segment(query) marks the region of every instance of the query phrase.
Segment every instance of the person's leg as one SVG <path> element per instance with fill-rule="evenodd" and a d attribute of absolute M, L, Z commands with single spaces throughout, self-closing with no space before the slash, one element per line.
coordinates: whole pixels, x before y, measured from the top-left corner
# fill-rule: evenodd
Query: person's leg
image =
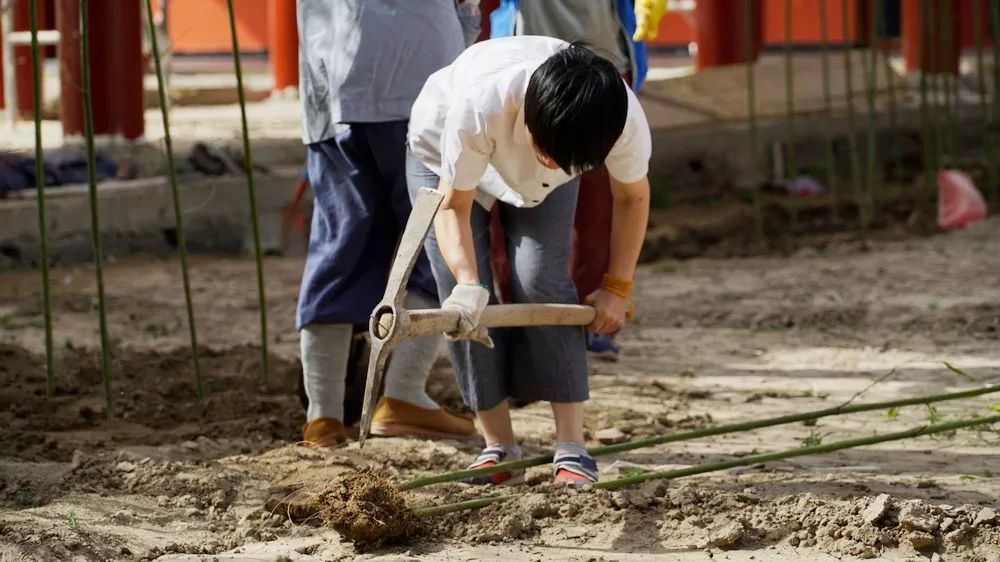
<path fill-rule="evenodd" d="M 419 338 L 406 339 L 396 346 L 386 368 L 384 397 L 379 402 L 373 415 L 371 430 L 373 435 L 390 436 L 408 435 L 429 437 L 460 438 L 475 435 L 475 427 L 471 420 L 450 414 L 442 409 L 426 392 L 426 382 L 435 361 L 443 339 L 442 335 L 435 334 Z M 407 189 L 406 164 L 406 121 L 381 122 L 356 125 L 363 133 L 374 163 L 372 173 L 380 186 L 377 224 L 382 225 L 381 236 L 394 242 L 400 237 L 412 209 Z M 437 291 L 426 255 L 420 254 L 408 281 L 404 306 L 413 309 L 438 307 Z M 385 255 L 385 278 L 379 286 L 384 289 L 394 253 Z"/>
<path fill-rule="evenodd" d="M 481 344 L 465 340 L 449 342 L 448 346 L 457 381 L 465 402 L 476 414 L 487 445 L 472 466 L 483 466 L 520 457 L 520 450 L 516 444 L 507 407 L 506 337 L 508 330 L 496 329 L 490 332 L 496 346 L 491 351 Z M 489 212 L 474 204 L 472 216 L 472 229 L 480 281 L 489 286 L 493 283 L 489 259 Z M 456 282 L 438 247 L 434 230 L 430 229 L 425 246 L 439 294 L 443 299 L 451 294 Z M 438 177 L 412 156 L 408 154 L 407 167 L 408 183 L 411 199 L 415 197 L 421 187 L 438 186 Z M 521 470 L 519 474 L 502 473 L 483 479 L 475 479 L 472 483 L 495 484 L 512 481 L 524 474 Z M 494 296 L 490 303 L 497 302 Z"/>
<path fill-rule="evenodd" d="M 510 344 L 524 350 L 513 363 L 512 397 L 525 401 L 546 400 L 552 403 L 557 435 L 554 462 L 556 482 L 596 481 L 596 467 L 584 448 L 583 427 L 583 404 L 589 397 L 585 346 L 583 330 L 575 327 L 526 327 L 519 329 Z M 571 182 L 558 188 L 538 207 L 526 209 L 504 208 L 503 219 L 507 235 L 508 253 L 513 261 L 512 276 L 515 302 L 532 303 L 578 303 L 577 291 L 569 275 L 570 235 L 577 194 L 577 182 Z"/>
<path fill-rule="evenodd" d="M 316 195 L 306 263 L 298 302 L 296 323 L 300 329 L 301 360 L 303 367 L 303 385 L 307 398 L 307 423 L 303 430 L 303 441 L 326 446 L 342 443 L 347 437 L 344 428 L 344 386 L 354 324 L 368 315 L 355 301 L 366 299 L 377 299 L 377 293 L 366 286 L 376 272 L 363 261 L 364 252 L 369 243 L 375 199 L 371 184 L 365 183 L 351 161 L 362 167 L 366 162 L 356 131 L 349 130 L 338 139 L 309 145 L 306 172 Z"/>

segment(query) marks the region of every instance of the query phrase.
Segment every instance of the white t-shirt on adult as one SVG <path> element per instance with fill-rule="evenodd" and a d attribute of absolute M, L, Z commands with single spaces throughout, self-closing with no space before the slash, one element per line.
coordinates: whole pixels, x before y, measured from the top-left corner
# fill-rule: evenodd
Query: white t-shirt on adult
<path fill-rule="evenodd" d="M 531 207 L 540 204 L 553 189 L 569 181 L 573 177 L 560 169 L 550 169 L 539 163 L 524 121 L 524 97 L 532 73 L 549 57 L 568 45 L 565 41 L 541 36 L 518 36 L 481 42 L 467 49 L 448 66 L 431 75 L 414 103 L 409 124 L 408 145 L 414 155 L 456 190 L 477 190 L 476 200 L 487 209 L 497 200 L 520 207 Z M 640 180 L 647 174 L 651 150 L 650 132 L 645 115 L 634 93 L 628 88 L 628 112 L 623 132 L 612 148 L 605 162 L 610 175 L 617 180 L 628 183 Z"/>

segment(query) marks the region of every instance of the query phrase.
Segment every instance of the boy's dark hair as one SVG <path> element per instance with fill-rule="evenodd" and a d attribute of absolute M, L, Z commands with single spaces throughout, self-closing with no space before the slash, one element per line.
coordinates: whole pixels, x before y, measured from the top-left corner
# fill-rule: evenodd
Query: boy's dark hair
<path fill-rule="evenodd" d="M 574 43 L 554 54 L 535 70 L 530 78 L 525 97 L 525 122 L 537 148 L 554 161 L 568 174 L 577 174 L 600 166 L 623 131 L 627 115 L 628 103 L 626 87 L 617 68 L 609 61 L 600 57 L 581 45 Z"/>

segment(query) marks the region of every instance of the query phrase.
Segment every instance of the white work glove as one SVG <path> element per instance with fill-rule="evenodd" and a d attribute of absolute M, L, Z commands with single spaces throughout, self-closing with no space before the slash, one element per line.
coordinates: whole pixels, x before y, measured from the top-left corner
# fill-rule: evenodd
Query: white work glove
<path fill-rule="evenodd" d="M 486 328 L 479 327 L 480 318 L 489 301 L 489 292 L 484 286 L 476 284 L 460 284 L 455 286 L 451 294 L 441 305 L 442 310 L 453 310 L 458 311 L 460 318 L 458 329 L 454 332 L 444 334 L 449 342 L 464 339 L 479 342 L 492 350 L 494 344 Z"/>

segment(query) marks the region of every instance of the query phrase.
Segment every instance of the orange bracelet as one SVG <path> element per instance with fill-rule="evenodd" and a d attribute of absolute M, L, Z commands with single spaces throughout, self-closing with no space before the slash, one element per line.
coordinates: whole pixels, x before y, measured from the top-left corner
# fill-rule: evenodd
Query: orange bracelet
<path fill-rule="evenodd" d="M 608 274 L 604 274 L 601 281 L 601 288 L 606 291 L 627 300 L 631 297 L 631 293 L 633 288 L 633 281 L 612 276 Z"/>

